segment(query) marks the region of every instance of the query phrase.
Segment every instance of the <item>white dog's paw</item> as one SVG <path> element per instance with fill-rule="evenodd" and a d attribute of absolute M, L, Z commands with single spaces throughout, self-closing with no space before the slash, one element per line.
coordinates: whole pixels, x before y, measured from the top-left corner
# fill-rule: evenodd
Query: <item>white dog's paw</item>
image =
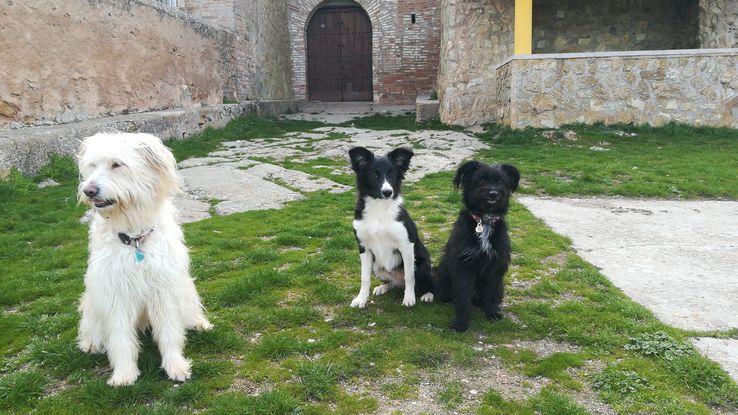
<path fill-rule="evenodd" d="M 137 368 L 134 367 L 130 368 L 122 368 L 114 369 L 111 377 L 107 382 L 107 384 L 114 387 L 121 386 L 126 386 L 131 385 L 135 382 L 139 375 L 139 372 Z"/>
<path fill-rule="evenodd" d="M 430 303 L 433 302 L 434 298 L 434 294 L 430 292 L 423 294 L 420 298 L 421 301 L 426 303 Z"/>
<path fill-rule="evenodd" d="M 380 296 L 386 293 L 391 289 L 391 285 L 389 284 L 383 284 L 374 288 L 373 293 L 376 296 Z"/>
<path fill-rule="evenodd" d="M 77 345 L 78 347 L 82 352 L 94 354 L 102 352 L 102 348 L 94 343 L 93 341 L 85 339 L 81 340 L 79 340 Z"/>
<path fill-rule="evenodd" d="M 350 306 L 353 308 L 365 308 L 368 298 L 368 296 L 364 296 L 360 295 L 356 297 L 355 297 L 351 303 Z"/>
<path fill-rule="evenodd" d="M 206 319 L 202 318 L 197 320 L 193 326 L 194 329 L 198 331 L 209 331 L 213 329 L 213 325 Z"/>
<path fill-rule="evenodd" d="M 191 374 L 191 365 L 189 361 L 182 356 L 179 356 L 175 358 L 170 358 L 165 361 L 162 366 L 171 380 L 182 382 L 190 378 Z"/>
<path fill-rule="evenodd" d="M 407 307 L 411 307 L 415 305 L 416 303 L 416 298 L 414 294 L 415 293 L 413 293 L 409 295 L 405 294 L 402 304 Z"/>

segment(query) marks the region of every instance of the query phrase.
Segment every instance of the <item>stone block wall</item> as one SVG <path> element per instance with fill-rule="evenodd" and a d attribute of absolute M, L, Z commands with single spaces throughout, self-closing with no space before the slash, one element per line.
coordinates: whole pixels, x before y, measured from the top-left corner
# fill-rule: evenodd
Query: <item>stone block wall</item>
<path fill-rule="evenodd" d="M 234 53 L 233 62 L 237 87 L 236 98 L 240 100 L 280 100 L 292 98 L 289 35 L 287 24 L 287 5 L 286 1 L 262 0 L 187 0 L 185 8 L 187 12 L 204 19 L 211 23 L 234 31 L 233 49 Z"/>
<path fill-rule="evenodd" d="M 723 126 L 738 128 L 738 51 L 699 51 L 664 53 L 656 52 L 566 55 L 512 59 L 497 70 L 499 84 L 509 90 L 508 109 L 500 112 L 502 122 L 515 128 L 534 127 L 554 128 L 567 123 L 632 123 L 659 126 L 672 121 L 697 125 Z"/>
<path fill-rule="evenodd" d="M 107 115 L 176 107 L 187 107 L 219 103 L 234 89 L 233 70 L 231 64 L 233 33 L 209 25 L 161 3 L 144 0 L 17 0 L 0 2 L 0 129 L 16 126 L 65 122 Z"/>
<path fill-rule="evenodd" d="M 513 54 L 514 0 L 441 0 L 442 27 L 443 27 L 438 85 L 438 94 L 441 101 L 440 115 L 443 122 L 451 124 L 471 125 L 496 120 L 498 116 L 497 98 L 494 94 L 496 87 L 496 67 Z"/>
<path fill-rule="evenodd" d="M 700 47 L 697 36 L 698 18 L 698 9 L 697 0 L 602 0 L 598 2 L 583 2 L 579 0 L 534 0 L 533 5 L 533 26 L 534 30 L 533 53 L 565 53 L 572 52 L 684 49 Z"/>
<path fill-rule="evenodd" d="M 372 26 L 372 54 L 374 102 L 385 104 L 405 104 L 414 103 L 417 95 L 430 93 L 435 87 L 438 66 L 440 38 L 441 34 L 439 0 L 359 0 L 355 2 L 345 1 L 341 4 L 358 4 L 368 13 Z M 289 0 L 289 33 L 291 48 L 292 74 L 291 79 L 295 99 L 308 99 L 306 49 L 306 33 L 307 25 L 314 12 L 326 2 L 319 0 Z M 415 23 L 412 23 L 412 14 L 415 14 Z"/>
<path fill-rule="evenodd" d="M 734 0 L 699 0 L 699 35 L 700 43 L 702 48 L 738 48 L 738 1 Z"/>

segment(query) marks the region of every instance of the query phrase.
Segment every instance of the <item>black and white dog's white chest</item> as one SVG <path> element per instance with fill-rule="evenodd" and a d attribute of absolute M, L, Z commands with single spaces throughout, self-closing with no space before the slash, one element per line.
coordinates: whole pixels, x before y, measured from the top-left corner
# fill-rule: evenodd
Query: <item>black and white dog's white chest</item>
<path fill-rule="evenodd" d="M 401 197 L 394 199 L 375 199 L 367 197 L 361 217 L 354 220 L 353 225 L 358 240 L 362 247 L 373 254 L 375 264 L 385 270 L 390 271 L 394 270 L 402 264 L 401 248 L 413 244 L 408 238 L 408 232 L 402 221 L 397 220 L 402 208 L 402 201 Z"/>

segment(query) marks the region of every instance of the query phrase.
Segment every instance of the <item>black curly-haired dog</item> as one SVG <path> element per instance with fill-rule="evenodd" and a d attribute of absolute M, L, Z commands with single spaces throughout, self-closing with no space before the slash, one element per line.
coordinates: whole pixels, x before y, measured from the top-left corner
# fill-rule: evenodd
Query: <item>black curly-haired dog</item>
<path fill-rule="evenodd" d="M 434 276 L 436 298 L 446 302 L 453 302 L 455 310 L 455 317 L 451 324 L 452 329 L 463 332 L 467 329 L 473 303 L 477 304 L 484 312 L 487 319 L 496 320 L 502 317 L 501 306 L 504 289 L 503 278 L 510 264 L 510 244 L 505 216 L 508 210 L 510 196 L 517 189 L 521 174 L 514 166 L 506 164 L 491 165 L 477 161 L 470 161 L 459 167 L 453 182 L 455 187 L 462 190 L 464 206 L 460 212 L 444 250 L 443 256 Z"/>

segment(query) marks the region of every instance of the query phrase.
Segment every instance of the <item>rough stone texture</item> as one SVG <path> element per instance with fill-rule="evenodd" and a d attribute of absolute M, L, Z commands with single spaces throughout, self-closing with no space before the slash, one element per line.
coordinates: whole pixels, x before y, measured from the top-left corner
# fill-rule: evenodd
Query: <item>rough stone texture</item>
<path fill-rule="evenodd" d="M 411 113 L 416 109 L 412 106 L 406 105 L 383 105 L 366 102 L 316 103 L 318 102 L 308 102 L 300 105 L 300 112 L 292 114 L 285 115 L 284 118 L 298 120 L 318 121 L 330 124 L 340 124 L 358 118 L 380 114 L 389 115 L 400 115 Z"/>
<path fill-rule="evenodd" d="M 699 0 L 699 31 L 700 47 L 705 48 L 738 48 L 738 1 L 732 0 Z"/>
<path fill-rule="evenodd" d="M 17 0 L 0 2 L 0 128 L 74 121 L 98 116 L 179 107 L 191 107 L 203 104 L 219 104 L 233 87 L 230 57 L 232 53 L 233 33 L 212 26 L 172 8 L 150 0 Z"/>
<path fill-rule="evenodd" d="M 533 13 L 533 53 L 542 53 L 678 49 L 697 48 L 699 43 L 697 35 L 698 21 L 698 9 L 697 0 L 638 0 L 625 2 L 621 0 L 603 0 L 596 3 L 583 3 L 579 0 L 539 0 L 534 2 Z"/>
<path fill-rule="evenodd" d="M 438 94 L 441 102 L 440 115 L 442 121 L 450 124 L 471 125 L 497 120 L 497 99 L 492 93 L 496 88 L 496 75 L 494 69 L 513 53 L 514 0 L 487 0 L 483 1 L 455 0 L 441 0 L 441 19 L 443 29 L 441 43 L 441 56 L 438 80 Z"/>
<path fill-rule="evenodd" d="M 439 100 L 431 100 L 430 96 L 424 95 L 426 96 L 419 96 L 416 100 L 416 122 L 422 123 L 430 121 L 438 117 L 440 104 Z"/>
<path fill-rule="evenodd" d="M 290 41 L 287 26 L 287 3 L 283 1 L 263 0 L 187 0 L 185 7 L 187 12 L 202 18 L 214 25 L 218 25 L 234 32 L 233 48 L 234 52 L 233 61 L 234 70 L 237 81 L 237 97 L 241 100 L 283 100 L 292 98 L 290 62 Z"/>
<path fill-rule="evenodd" d="M 373 91 L 374 102 L 382 104 L 413 104 L 417 94 L 428 94 L 435 86 L 439 55 L 440 23 L 439 0 L 357 0 L 356 2 L 368 13 L 372 26 Z M 306 29 L 310 18 L 318 8 L 328 2 L 320 0 L 289 0 L 289 26 L 292 62 L 292 82 L 295 98 L 307 99 Z M 413 12 L 416 16 L 416 23 L 410 22 Z"/>
<path fill-rule="evenodd" d="M 209 217 L 211 208 L 209 201 L 214 199 L 218 201 L 213 207 L 214 212 L 221 215 L 251 210 L 279 208 L 289 201 L 302 199 L 302 193 L 318 191 L 341 192 L 350 191 L 352 187 L 298 171 L 286 169 L 275 164 L 254 161 L 250 158 L 269 159 L 278 162 L 285 161 L 302 162 L 323 158 L 345 161 L 345 166 L 337 169 L 334 173 L 351 174 L 347 153 L 350 148 L 361 145 L 381 154 L 399 146 L 413 146 L 415 154 L 407 177 L 407 181 L 415 181 L 430 173 L 454 169 L 459 163 L 487 146 L 475 137 L 452 131 L 424 131 L 412 132 L 403 130 L 377 131 L 345 127 L 322 127 L 309 132 L 293 132 L 283 137 L 229 142 L 223 143 L 224 149 L 212 152 L 208 156 L 181 161 L 179 165 L 184 181 L 186 194 L 178 199 L 177 205 L 182 213 L 182 221 L 194 221 Z"/>
<path fill-rule="evenodd" d="M 672 121 L 700 125 L 738 127 L 738 50 L 734 49 L 664 52 L 634 52 L 569 55 L 544 55 L 512 59 L 497 70 L 499 119 L 514 128 L 523 128 L 528 126 L 549 128 L 572 122 L 591 123 L 646 123 L 659 126 Z"/>
<path fill-rule="evenodd" d="M 223 143 L 227 149 L 211 153 L 211 156 L 230 158 L 257 157 L 264 157 L 279 161 L 288 159 L 313 160 L 320 158 L 339 159 L 346 159 L 346 166 L 337 172 L 351 174 L 347 155 L 350 148 L 357 146 L 362 146 L 381 154 L 399 146 L 415 147 L 415 154 L 405 180 L 415 181 L 430 173 L 452 170 L 463 160 L 471 157 L 479 150 L 487 148 L 478 138 L 459 132 L 451 131 L 417 131 L 397 130 L 377 131 L 348 127 L 320 127 L 309 133 L 293 133 L 282 139 L 263 139 L 227 142 Z M 330 132 L 348 136 L 347 138 L 334 138 L 329 136 Z"/>
<path fill-rule="evenodd" d="M 122 115 L 49 126 L 31 127 L 0 131 L 0 177 L 5 176 L 13 166 L 26 174 L 35 174 L 49 159 L 52 154 L 72 155 L 76 152 L 80 140 L 102 131 L 143 132 L 153 134 L 163 139 L 176 138 L 186 138 L 209 126 L 217 128 L 222 127 L 235 117 L 256 111 L 256 103 L 246 102 L 239 104 L 224 104 L 207 107 L 168 110 L 137 114 Z"/>
<path fill-rule="evenodd" d="M 541 218 L 555 231 L 572 239 L 574 248 L 587 261 L 600 268 L 605 276 L 632 298 L 649 309 L 665 323 L 688 330 L 717 330 L 738 328 L 738 315 L 735 311 L 738 288 L 735 271 L 738 267 L 738 202 L 716 201 L 665 201 L 604 198 L 592 199 L 546 199 L 526 196 L 518 198 L 532 213 Z"/>
<path fill-rule="evenodd" d="M 703 337 L 701 338 L 696 338 L 692 340 L 693 345 L 705 356 L 718 362 L 735 381 L 738 382 L 738 340 L 732 339 L 719 339 Z"/>

